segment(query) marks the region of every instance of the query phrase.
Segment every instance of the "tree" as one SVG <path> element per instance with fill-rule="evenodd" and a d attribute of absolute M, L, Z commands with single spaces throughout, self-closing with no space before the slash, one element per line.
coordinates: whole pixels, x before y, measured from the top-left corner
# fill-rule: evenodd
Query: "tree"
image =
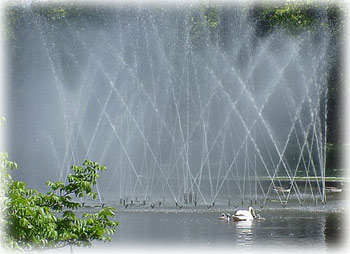
<path fill-rule="evenodd" d="M 106 236 L 115 233 L 118 222 L 111 219 L 115 215 L 113 207 L 103 207 L 94 213 L 84 213 L 81 215 L 75 210 L 84 206 L 76 199 L 88 196 L 95 199 L 97 194 L 92 187 L 96 185 L 96 181 L 99 177 L 98 171 L 106 170 L 106 167 L 98 165 L 98 163 L 87 160 L 80 166 L 73 165 L 71 168 L 73 172 L 67 176 L 67 183 L 59 182 L 52 182 L 48 181 L 47 184 L 52 190 L 45 194 L 27 188 L 25 183 L 20 181 L 14 181 L 9 174 L 9 170 L 17 168 L 17 164 L 8 160 L 8 155 L 5 153 L 1 153 L 1 180 L 3 184 L 1 191 L 1 202 L 2 222 L 3 228 L 1 237 L 6 247 L 25 250 L 35 248 L 39 249 L 56 248 L 67 246 L 91 246 L 93 240 L 106 241 L 110 241 L 112 237 Z"/>

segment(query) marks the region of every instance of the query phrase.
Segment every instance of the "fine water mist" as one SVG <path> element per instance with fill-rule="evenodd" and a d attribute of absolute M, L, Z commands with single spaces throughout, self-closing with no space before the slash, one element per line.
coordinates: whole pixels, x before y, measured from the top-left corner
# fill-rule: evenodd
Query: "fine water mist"
<path fill-rule="evenodd" d="M 307 193 L 315 200 L 324 200 L 327 93 L 329 34 L 323 26 L 294 36 L 279 29 L 265 36 L 256 35 L 256 24 L 244 7 L 239 5 L 219 6 L 208 11 L 199 6 L 134 5 L 106 6 L 83 6 L 75 15 L 47 16 L 45 12 L 50 6 L 32 6 L 18 7 L 19 22 L 13 32 L 20 38 L 19 47 L 9 46 L 10 77 L 9 122 L 9 151 L 12 159 L 18 162 L 20 168 L 15 174 L 33 188 L 44 190 L 46 180 L 64 181 L 72 164 L 80 165 L 86 158 L 107 166 L 108 170 L 102 173 L 97 186 L 100 200 L 116 201 L 127 198 L 131 200 L 165 201 L 174 204 L 193 203 L 206 205 L 237 200 L 263 203 L 274 193 L 273 189 L 292 182 L 290 193 L 277 194 L 276 200 L 287 202 L 292 195 L 300 203 Z M 305 177 L 308 181 L 300 183 L 294 177 Z"/>

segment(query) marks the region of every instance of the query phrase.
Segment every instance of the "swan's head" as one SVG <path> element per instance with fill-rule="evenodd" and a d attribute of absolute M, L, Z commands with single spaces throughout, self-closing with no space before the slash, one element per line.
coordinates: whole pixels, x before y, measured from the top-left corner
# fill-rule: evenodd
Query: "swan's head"
<path fill-rule="evenodd" d="M 249 211 L 253 217 L 254 219 L 256 217 L 256 213 L 254 209 L 252 208 L 254 207 L 249 207 Z"/>

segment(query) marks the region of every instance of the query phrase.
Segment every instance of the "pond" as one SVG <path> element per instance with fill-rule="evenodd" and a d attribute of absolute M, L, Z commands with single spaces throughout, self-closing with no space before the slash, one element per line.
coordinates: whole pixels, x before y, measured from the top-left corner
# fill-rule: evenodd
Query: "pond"
<path fill-rule="evenodd" d="M 329 202 L 323 206 L 288 206 L 283 208 L 278 204 L 257 210 L 265 220 L 250 222 L 235 222 L 219 220 L 222 211 L 233 213 L 235 209 L 222 206 L 217 206 L 210 210 L 204 207 L 176 209 L 164 207 L 156 207 L 152 209 L 137 207 L 117 210 L 117 219 L 120 223 L 111 243 L 96 243 L 95 246 L 100 246 L 115 248 L 119 247 L 168 246 L 188 247 L 193 246 L 225 247 L 243 250 L 281 248 L 296 248 L 300 250 L 306 250 L 323 251 L 344 245 L 343 235 L 345 234 L 344 218 L 345 210 L 343 205 L 338 202 Z"/>

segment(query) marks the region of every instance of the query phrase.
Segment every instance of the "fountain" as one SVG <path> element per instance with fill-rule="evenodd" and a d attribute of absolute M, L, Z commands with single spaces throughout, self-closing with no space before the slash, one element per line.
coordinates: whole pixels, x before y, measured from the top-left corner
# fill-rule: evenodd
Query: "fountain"
<path fill-rule="evenodd" d="M 329 69 L 328 52 L 329 36 L 326 29 L 305 32 L 297 36 L 291 36 L 279 30 L 263 38 L 256 35 L 253 21 L 239 5 L 212 9 L 211 21 L 200 7 L 122 5 L 111 8 L 98 7 L 79 10 L 76 19 L 68 14 L 47 16 L 38 6 L 19 8 L 20 24 L 15 31 L 21 40 L 19 49 L 11 48 L 11 84 L 10 119 L 14 124 L 10 131 L 10 153 L 23 169 L 18 175 L 40 190 L 46 180 L 65 180 L 71 164 L 79 164 L 87 158 L 107 166 L 108 170 L 100 179 L 98 190 L 100 200 L 119 201 L 120 205 L 163 205 L 167 203 L 180 207 L 184 205 L 213 207 L 217 204 L 233 205 L 256 204 L 264 206 L 267 201 L 273 199 L 284 205 L 294 199 L 300 205 L 309 197 L 314 201 L 326 202 L 325 185 L 327 94 L 327 80 Z"/>

